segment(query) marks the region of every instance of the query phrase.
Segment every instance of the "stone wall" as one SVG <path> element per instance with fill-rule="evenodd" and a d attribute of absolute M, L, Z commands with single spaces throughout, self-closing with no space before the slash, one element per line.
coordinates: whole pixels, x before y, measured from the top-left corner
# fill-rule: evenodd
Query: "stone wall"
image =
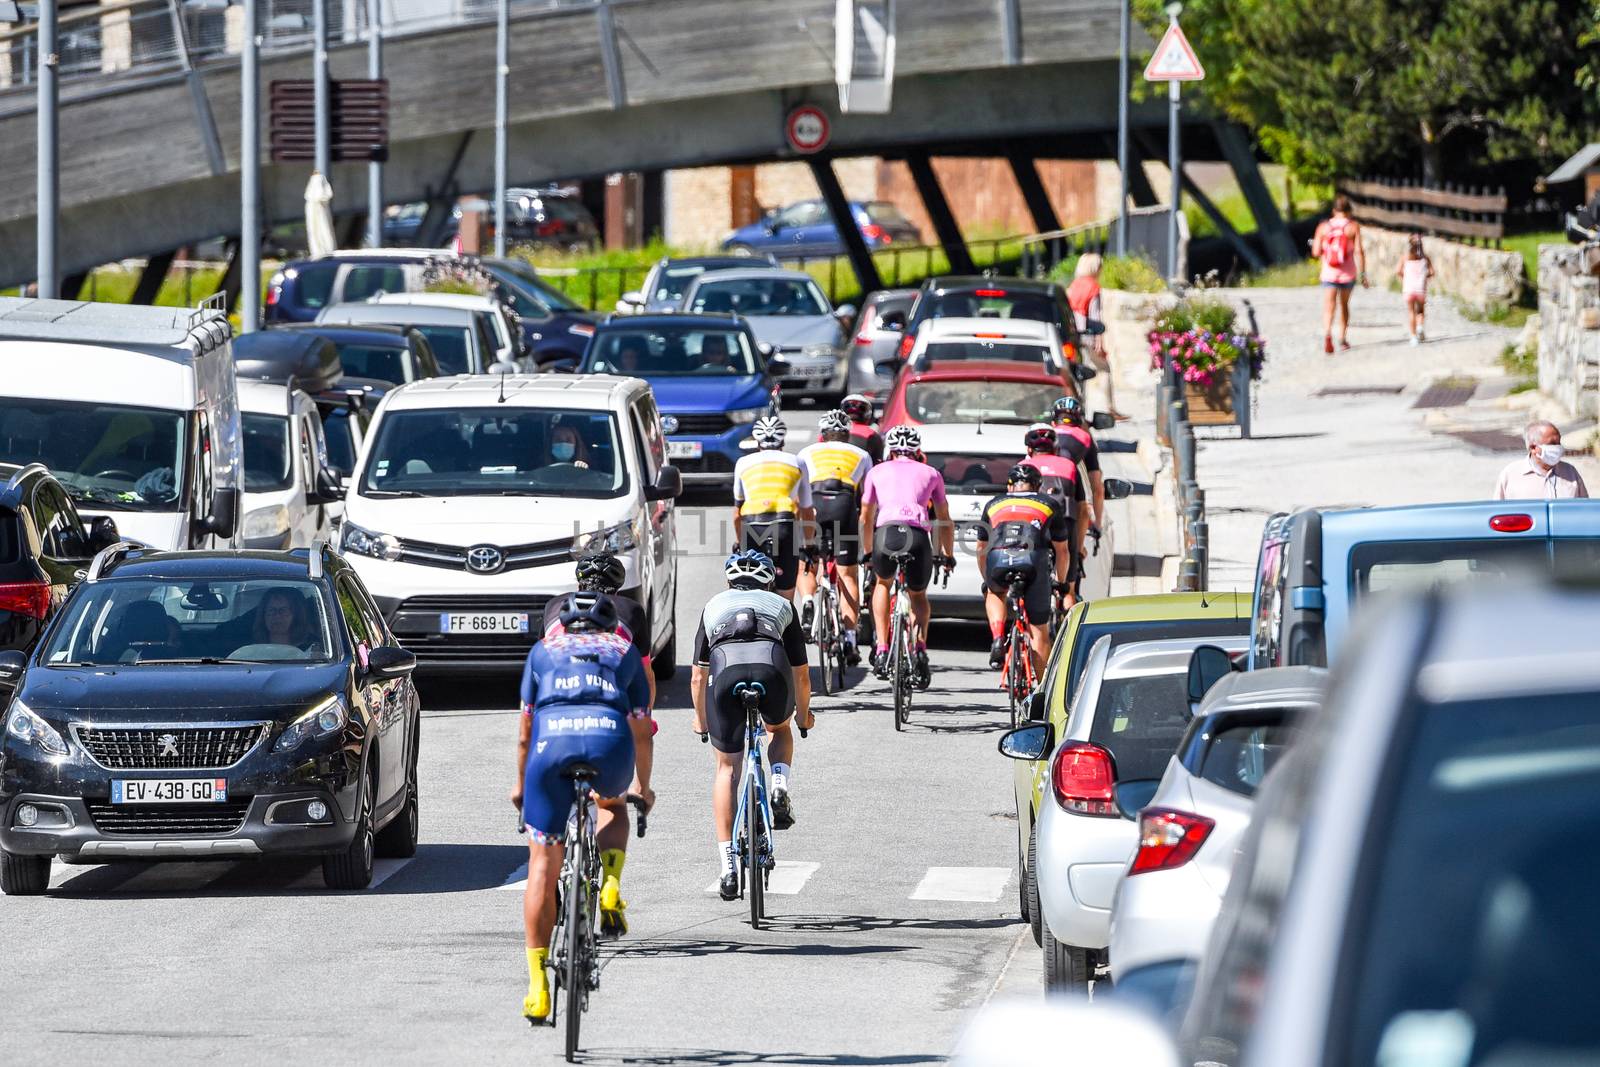
<path fill-rule="evenodd" d="M 1473 246 L 1434 237 L 1424 237 L 1424 247 L 1435 272 L 1429 291 L 1449 295 L 1468 307 L 1480 310 L 1513 305 L 1520 299 L 1524 286 L 1524 264 L 1520 253 Z M 1376 286 L 1388 286 L 1406 252 L 1411 234 L 1362 224 L 1369 281 Z"/>
<path fill-rule="evenodd" d="M 1585 248 L 1568 244 L 1546 244 L 1539 247 L 1538 266 L 1539 301 L 1538 380 L 1540 391 L 1554 398 L 1574 416 L 1597 416 L 1597 386 L 1600 382 L 1600 279 L 1585 269 Z"/>

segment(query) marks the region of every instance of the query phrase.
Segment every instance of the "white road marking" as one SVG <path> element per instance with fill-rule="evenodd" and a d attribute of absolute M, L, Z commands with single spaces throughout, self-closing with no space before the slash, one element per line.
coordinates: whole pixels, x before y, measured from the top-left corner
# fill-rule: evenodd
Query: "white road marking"
<path fill-rule="evenodd" d="M 999 900 L 1012 874 L 1011 868 L 965 867 L 930 867 L 909 898 L 915 900 L 994 902 Z"/>
<path fill-rule="evenodd" d="M 800 862 L 779 860 L 768 881 L 766 890 L 767 894 L 786 895 L 797 895 L 820 866 L 817 862 Z M 706 888 L 705 893 L 718 893 L 719 883 L 714 881 Z"/>

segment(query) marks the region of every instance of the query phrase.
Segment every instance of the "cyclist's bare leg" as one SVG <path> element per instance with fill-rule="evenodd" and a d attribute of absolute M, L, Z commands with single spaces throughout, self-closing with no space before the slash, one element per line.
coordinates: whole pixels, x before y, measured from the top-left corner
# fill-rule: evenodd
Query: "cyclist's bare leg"
<path fill-rule="evenodd" d="M 860 582 L 858 568 L 854 566 L 837 568 L 840 588 L 840 613 L 844 628 L 849 631 L 854 631 L 857 627 L 859 615 L 860 593 Z"/>
<path fill-rule="evenodd" d="M 926 644 L 929 621 L 931 614 L 931 605 L 926 591 L 910 591 L 910 598 L 913 611 L 914 626 L 913 645 Z"/>
<path fill-rule="evenodd" d="M 556 918 L 556 891 L 564 850 L 564 843 L 542 845 L 529 837 L 528 875 L 524 896 L 524 917 L 526 946 L 531 949 L 548 948 Z"/>
<path fill-rule="evenodd" d="M 991 590 L 985 589 L 985 613 L 992 637 L 1000 637 L 1005 632 L 1008 621 L 1008 609 L 1005 600 L 1000 596 Z"/>
<path fill-rule="evenodd" d="M 817 580 L 814 568 L 802 566 L 797 577 L 796 598 L 796 603 L 803 603 L 809 601 L 816 591 L 817 585 Z"/>
<path fill-rule="evenodd" d="M 768 735 L 767 753 L 771 765 L 782 764 L 787 765 L 792 763 L 795 742 L 791 726 L 794 721 L 792 717 L 779 725 L 766 724 L 765 729 Z"/>
<path fill-rule="evenodd" d="M 713 789 L 713 814 L 718 843 L 732 840 L 736 803 L 735 793 L 742 769 L 743 754 L 716 751 L 716 766 Z"/>
<path fill-rule="evenodd" d="M 1032 662 L 1035 679 L 1043 677 L 1046 657 L 1050 646 L 1048 622 L 1043 625 L 1034 624 L 1030 621 L 1028 628 L 1030 640 L 1030 657 Z"/>
<path fill-rule="evenodd" d="M 879 647 L 887 647 L 889 642 L 890 590 L 888 582 L 878 581 L 874 587 L 872 601 L 872 612 L 874 623 L 874 634 Z"/>

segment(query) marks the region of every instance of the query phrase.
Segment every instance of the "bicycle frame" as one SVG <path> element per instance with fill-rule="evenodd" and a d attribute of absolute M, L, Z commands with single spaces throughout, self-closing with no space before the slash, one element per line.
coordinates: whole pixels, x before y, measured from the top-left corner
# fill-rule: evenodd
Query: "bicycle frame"
<path fill-rule="evenodd" d="M 1007 693 L 1013 724 L 1017 723 L 1018 711 L 1037 684 L 1033 661 L 1029 619 L 1023 597 L 1023 588 L 1020 583 L 1011 583 L 1006 597 L 1008 613 L 1007 646 L 1005 661 L 1002 667 L 1002 686 Z"/>
<path fill-rule="evenodd" d="M 557 924 L 553 933 L 551 965 L 555 975 L 555 990 L 567 995 L 566 1058 L 571 1063 L 577 1052 L 582 1013 L 587 1009 L 590 992 L 598 989 L 600 976 L 597 961 L 598 900 L 601 866 L 595 840 L 595 811 L 590 777 L 585 773 L 573 776 L 574 802 L 565 837 L 565 850 L 558 880 Z M 553 1026 L 556 1012 L 552 1011 L 550 1021 Z"/>
<path fill-rule="evenodd" d="M 758 927 L 762 917 L 766 875 L 776 866 L 772 838 L 773 818 L 761 742 L 765 730 L 759 711 L 759 695 L 754 699 L 745 699 L 747 726 L 743 768 L 738 789 L 738 801 L 733 824 L 733 841 L 741 843 L 740 858 L 743 887 L 750 898 L 752 925 Z M 745 688 L 737 690 L 743 698 L 752 693 L 765 694 L 759 683 L 745 683 Z M 745 841 L 751 842 L 748 851 L 742 846 Z"/>

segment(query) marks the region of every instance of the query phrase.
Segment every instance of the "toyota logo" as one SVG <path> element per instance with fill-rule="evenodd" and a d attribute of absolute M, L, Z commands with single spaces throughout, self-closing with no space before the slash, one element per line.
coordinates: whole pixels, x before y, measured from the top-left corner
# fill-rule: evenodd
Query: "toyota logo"
<path fill-rule="evenodd" d="M 663 431 L 668 434 L 672 434 L 678 431 L 680 424 L 679 420 L 676 416 L 670 415 L 664 415 L 660 418 Z"/>
<path fill-rule="evenodd" d="M 491 574 L 499 572 L 504 566 L 504 555 L 501 549 L 492 545 L 477 545 L 468 549 L 466 556 L 466 568 L 470 571 L 482 574 Z"/>

